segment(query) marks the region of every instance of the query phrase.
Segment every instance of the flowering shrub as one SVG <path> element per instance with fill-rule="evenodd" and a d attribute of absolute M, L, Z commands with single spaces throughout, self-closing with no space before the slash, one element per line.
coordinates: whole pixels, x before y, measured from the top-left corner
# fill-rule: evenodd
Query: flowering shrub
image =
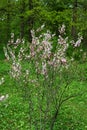
<path fill-rule="evenodd" d="M 4 46 L 5 55 L 10 62 L 11 64 L 11 68 L 10 73 L 11 77 L 15 79 L 15 82 L 18 82 L 18 85 L 23 92 L 25 99 L 27 99 L 29 104 L 29 123 L 30 129 L 35 129 L 44 130 L 48 129 L 53 130 L 56 121 L 58 116 L 61 105 L 67 100 L 75 96 L 72 93 L 69 95 L 68 91 L 70 87 L 69 84 L 76 78 L 75 75 L 78 71 L 76 67 L 76 71 L 75 69 L 76 66 L 75 61 L 67 57 L 66 52 L 69 46 L 69 41 L 68 37 L 65 37 L 65 27 L 63 24 L 62 26 L 59 30 L 60 36 L 59 34 L 58 39 L 55 50 L 53 52 L 53 46 L 54 42 L 51 40 L 53 39 L 55 35 L 52 35 L 50 31 L 47 30 L 47 32 L 36 37 L 35 33 L 39 31 L 43 28 L 43 26 L 35 32 L 34 30 L 31 31 L 32 37 L 32 43 L 27 44 L 25 43 L 20 44 L 20 48 L 17 56 L 15 53 L 17 48 L 12 49 L 8 44 L 6 49 Z M 77 47 L 81 44 L 82 37 L 78 37 L 78 39 L 76 42 L 72 42 L 73 47 Z M 73 66 L 74 64 L 74 68 L 73 70 Z"/>

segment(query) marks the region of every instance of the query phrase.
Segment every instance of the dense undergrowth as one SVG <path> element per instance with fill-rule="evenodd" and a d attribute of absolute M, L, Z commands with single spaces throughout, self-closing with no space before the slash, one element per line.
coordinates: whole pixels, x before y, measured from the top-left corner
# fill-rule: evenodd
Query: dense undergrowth
<path fill-rule="evenodd" d="M 4 73 L 5 82 L 0 87 L 0 95 L 4 95 L 8 94 L 9 95 L 8 99 L 4 100 L 5 101 L 0 102 L 0 129 L 3 130 L 30 130 L 29 126 L 28 113 L 28 102 L 24 100 L 24 99 L 21 94 L 21 92 L 16 84 L 10 78 L 8 74 L 9 70 L 9 65 L 8 61 L 4 60 L 1 60 L 0 63 L 0 77 L 2 77 Z M 83 95 L 76 97 L 68 101 L 62 106 L 59 114 L 58 121 L 59 122 L 55 123 L 55 127 L 54 130 L 87 130 L 87 97 L 87 93 L 84 93 Z M 83 91 L 87 91 L 87 81 L 78 81 L 80 82 L 74 81 L 71 85 L 76 87 L 77 88 L 82 90 Z M 87 63 L 79 65 L 82 69 L 82 66 L 87 77 Z"/>

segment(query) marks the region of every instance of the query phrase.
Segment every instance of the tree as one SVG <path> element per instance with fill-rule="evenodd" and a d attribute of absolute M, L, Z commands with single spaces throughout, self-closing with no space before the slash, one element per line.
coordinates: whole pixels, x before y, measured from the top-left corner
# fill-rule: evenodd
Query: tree
<path fill-rule="evenodd" d="M 21 0 L 20 3 L 20 36 L 21 40 L 24 38 L 25 34 L 25 19 L 24 21 L 25 17 L 24 19 L 25 9 L 25 0 Z"/>
<path fill-rule="evenodd" d="M 28 35 L 28 39 L 31 43 L 32 40 L 31 31 L 33 27 L 33 17 L 31 15 L 28 19 L 28 33 L 29 37 Z M 33 9 L 33 0 L 28 0 L 28 7 L 29 11 L 32 11 Z"/>
<path fill-rule="evenodd" d="M 14 9 L 13 7 L 15 6 L 13 6 L 15 1 L 14 0 L 10 1 L 12 0 L 3 0 L 5 1 L 1 2 L 0 9 L 0 13 L 2 14 L 0 18 L 1 18 L 1 25 L 2 23 L 1 31 L 2 29 L 1 33 L 2 33 L 1 36 L 2 34 L 4 38 L 2 40 L 3 43 L 7 43 L 10 38 L 11 31 L 11 27 L 12 19 L 14 12 L 13 8 Z"/>

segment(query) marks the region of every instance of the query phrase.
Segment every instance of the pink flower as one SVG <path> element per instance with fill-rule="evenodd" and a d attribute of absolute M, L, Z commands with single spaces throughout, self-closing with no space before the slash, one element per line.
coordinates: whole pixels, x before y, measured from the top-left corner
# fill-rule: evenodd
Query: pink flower
<path fill-rule="evenodd" d="M 65 64 L 67 62 L 65 58 L 62 58 L 61 61 L 62 64 Z"/>
<path fill-rule="evenodd" d="M 60 34 L 59 36 L 58 43 L 61 44 L 66 44 L 66 43 L 68 39 L 68 37 L 67 37 L 64 39 Z"/>
<path fill-rule="evenodd" d="M 65 31 L 65 25 L 63 24 L 59 29 L 60 34 L 63 34 Z"/>

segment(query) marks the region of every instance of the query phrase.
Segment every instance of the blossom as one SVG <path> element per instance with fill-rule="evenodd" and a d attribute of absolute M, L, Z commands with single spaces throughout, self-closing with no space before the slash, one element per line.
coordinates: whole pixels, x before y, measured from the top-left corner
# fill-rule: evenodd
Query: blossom
<path fill-rule="evenodd" d="M 76 42 L 74 45 L 74 47 L 79 47 L 82 39 L 82 37 L 80 37 Z"/>
<path fill-rule="evenodd" d="M 59 29 L 60 34 L 64 34 L 65 30 L 65 25 L 63 24 Z"/>
<path fill-rule="evenodd" d="M 68 39 L 68 37 L 65 38 L 65 39 L 60 35 L 59 34 L 58 43 L 62 45 L 62 44 L 66 44 Z"/>
<path fill-rule="evenodd" d="M 21 43 L 21 39 L 17 39 L 15 44 L 17 44 Z"/>
<path fill-rule="evenodd" d="M 45 25 L 44 23 L 41 27 L 36 30 L 36 32 L 40 32 L 45 26 Z"/>
<path fill-rule="evenodd" d="M 83 38 L 83 37 L 78 34 L 78 40 L 76 42 L 73 40 L 71 41 L 74 46 L 75 47 L 79 47 Z"/>
<path fill-rule="evenodd" d="M 62 65 L 63 64 L 67 63 L 66 59 L 64 58 L 62 58 L 61 61 Z"/>
<path fill-rule="evenodd" d="M 2 101 L 8 98 L 8 94 L 0 96 L 0 101 Z"/>
<path fill-rule="evenodd" d="M 7 60 L 11 59 L 10 58 L 8 54 L 7 48 L 5 47 L 3 47 L 4 53 Z"/>
<path fill-rule="evenodd" d="M 12 60 L 14 61 L 16 58 L 15 54 L 12 49 L 8 46 L 7 47 L 8 51 Z"/>
<path fill-rule="evenodd" d="M 15 38 L 14 37 L 14 33 L 11 33 L 11 39 Z"/>
<path fill-rule="evenodd" d="M 12 64 L 10 73 L 13 78 L 19 78 L 21 74 L 21 67 L 20 63 L 14 62 L 12 63 L 14 64 Z"/>
<path fill-rule="evenodd" d="M 46 63 L 42 62 L 42 73 L 43 75 L 47 75 L 47 67 Z"/>

